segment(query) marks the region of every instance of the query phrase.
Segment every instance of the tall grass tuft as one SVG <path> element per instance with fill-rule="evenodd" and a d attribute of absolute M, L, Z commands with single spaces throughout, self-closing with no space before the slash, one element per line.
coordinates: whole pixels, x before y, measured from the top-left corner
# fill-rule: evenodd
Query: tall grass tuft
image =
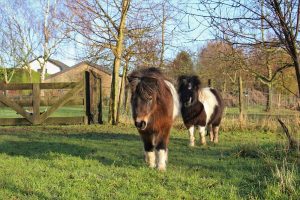
<path fill-rule="evenodd" d="M 277 164 L 275 167 L 275 169 L 272 173 L 275 179 L 276 181 L 277 179 L 278 187 L 280 188 L 281 192 L 291 195 L 294 195 L 296 192 L 296 185 L 297 173 L 296 166 L 294 165 L 289 166 L 289 165 L 286 159 L 284 159 L 281 167 L 280 168 Z"/>
<path fill-rule="evenodd" d="M 272 171 L 272 179 L 270 179 L 274 181 L 270 184 L 269 183 L 266 192 L 266 199 L 299 199 L 299 192 L 297 188 L 299 187 L 298 172 L 297 166 L 294 164 L 290 164 L 288 163 L 286 157 L 282 162 L 282 166 L 275 165 L 275 169 L 273 170 Z"/>

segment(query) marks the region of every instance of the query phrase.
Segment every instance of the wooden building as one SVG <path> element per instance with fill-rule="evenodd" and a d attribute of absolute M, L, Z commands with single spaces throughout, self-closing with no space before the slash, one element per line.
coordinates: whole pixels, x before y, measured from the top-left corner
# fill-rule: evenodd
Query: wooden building
<path fill-rule="evenodd" d="M 83 61 L 79 63 L 62 71 L 52 75 L 48 76 L 45 80 L 45 82 L 51 83 L 52 82 L 77 82 L 82 80 L 84 76 L 84 71 L 90 70 L 91 71 L 97 76 L 101 78 L 102 88 L 102 95 L 104 99 L 109 97 L 110 95 L 111 83 L 112 79 L 112 75 L 111 71 L 99 65 L 87 61 Z M 61 91 L 63 90 L 50 94 L 55 96 L 59 95 L 65 91 Z M 121 82 L 121 78 L 120 76 L 119 83 Z"/>
<path fill-rule="evenodd" d="M 101 80 L 101 87 L 103 103 L 104 105 L 108 105 L 110 94 L 111 89 L 112 73 L 110 70 L 99 65 L 87 61 L 83 61 L 71 67 L 67 67 L 60 71 L 54 74 L 48 75 L 45 80 L 44 83 L 67 82 L 76 82 L 83 81 L 85 71 L 90 71 L 97 77 Z M 69 91 L 69 89 L 53 89 L 49 90 L 41 90 L 41 98 L 46 101 L 58 99 L 63 95 Z M 26 100 L 32 98 L 30 91 L 12 90 L 7 90 L 5 94 L 8 96 L 13 97 L 18 100 L 22 99 Z M 119 83 L 121 86 L 121 77 L 119 77 Z M 4 91 L 0 90 L 0 94 L 4 94 Z M 83 92 L 78 95 L 82 96 Z"/>

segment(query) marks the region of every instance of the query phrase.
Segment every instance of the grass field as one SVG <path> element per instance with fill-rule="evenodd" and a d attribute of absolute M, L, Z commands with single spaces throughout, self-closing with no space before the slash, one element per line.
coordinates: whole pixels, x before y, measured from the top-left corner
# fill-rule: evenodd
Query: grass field
<path fill-rule="evenodd" d="M 85 114 L 85 112 L 83 106 L 74 106 L 70 107 L 64 106 L 66 107 L 62 107 L 55 111 L 51 116 L 52 117 L 63 117 L 61 116 L 69 117 L 84 116 Z M 0 118 L 21 118 L 22 116 L 16 113 L 17 112 L 8 107 L 0 107 Z M 50 108 L 47 107 L 44 107 L 44 106 L 40 108 L 41 112 Z"/>
<path fill-rule="evenodd" d="M 247 109 L 245 109 L 246 114 L 253 115 L 261 116 L 274 115 L 299 115 L 299 111 L 280 108 L 282 109 L 274 109 L 272 112 L 268 113 L 264 111 L 264 106 L 257 106 L 255 107 L 250 107 Z M 51 115 L 52 117 L 73 116 L 83 116 L 85 113 L 83 106 L 66 106 L 60 108 Z M 0 107 L 0 117 L 6 118 L 10 118 L 23 117 L 19 115 L 13 110 L 8 107 Z M 236 107 L 225 108 L 225 114 L 234 115 L 239 115 L 239 109 Z M 103 106 L 103 110 L 105 117 L 107 114 L 108 110 L 107 106 Z M 44 106 L 39 109 L 43 111 L 50 108 L 51 107 L 46 107 Z M 130 111 L 128 111 L 127 115 L 131 116 Z"/>
<path fill-rule="evenodd" d="M 220 144 L 203 147 L 197 146 L 193 148 L 188 147 L 188 139 L 185 130 L 172 130 L 169 148 L 169 161 L 166 172 L 160 172 L 146 167 L 143 161 L 143 147 L 136 130 L 128 125 L 118 126 L 100 125 L 98 126 L 56 126 L 0 127 L 0 199 L 7 199 L 161 199 L 296 199 L 300 196 L 299 154 L 294 152 L 289 154 L 284 150 L 285 140 L 282 135 L 269 132 L 229 132 L 221 133 Z"/>

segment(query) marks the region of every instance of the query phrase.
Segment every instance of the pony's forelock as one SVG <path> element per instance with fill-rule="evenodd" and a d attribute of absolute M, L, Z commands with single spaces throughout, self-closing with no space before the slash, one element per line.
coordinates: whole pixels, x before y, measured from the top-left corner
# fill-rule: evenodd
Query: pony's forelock
<path fill-rule="evenodd" d="M 199 89 L 201 85 L 201 82 L 198 76 L 194 75 L 190 76 L 184 75 L 178 77 L 178 82 L 179 90 L 180 90 L 187 87 L 190 82 L 194 87 L 194 88 Z"/>
<path fill-rule="evenodd" d="M 144 80 L 142 79 L 138 84 L 136 88 L 136 92 L 141 98 L 145 100 L 149 100 L 153 98 L 154 94 L 159 91 L 158 83 L 155 80 L 151 81 Z"/>
<path fill-rule="evenodd" d="M 165 78 L 160 69 L 156 68 L 152 67 L 154 68 L 149 68 L 132 72 L 127 78 L 132 92 L 138 95 L 145 100 L 148 100 L 152 98 L 156 93 L 160 93 L 163 89 L 165 83 L 163 82 Z"/>

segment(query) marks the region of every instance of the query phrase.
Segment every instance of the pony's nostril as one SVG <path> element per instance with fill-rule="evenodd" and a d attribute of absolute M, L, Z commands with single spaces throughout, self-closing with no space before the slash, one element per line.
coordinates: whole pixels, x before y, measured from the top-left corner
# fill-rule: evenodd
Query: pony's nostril
<path fill-rule="evenodd" d="M 144 130 L 146 128 L 147 124 L 145 121 L 143 121 L 139 122 L 135 121 L 135 126 L 139 129 Z"/>
<path fill-rule="evenodd" d="M 139 122 L 135 121 L 135 126 L 138 128 L 142 127 L 141 126 L 141 122 Z"/>
<path fill-rule="evenodd" d="M 141 127 L 140 127 L 143 131 L 145 129 L 147 125 L 145 121 L 142 121 L 141 123 Z"/>

